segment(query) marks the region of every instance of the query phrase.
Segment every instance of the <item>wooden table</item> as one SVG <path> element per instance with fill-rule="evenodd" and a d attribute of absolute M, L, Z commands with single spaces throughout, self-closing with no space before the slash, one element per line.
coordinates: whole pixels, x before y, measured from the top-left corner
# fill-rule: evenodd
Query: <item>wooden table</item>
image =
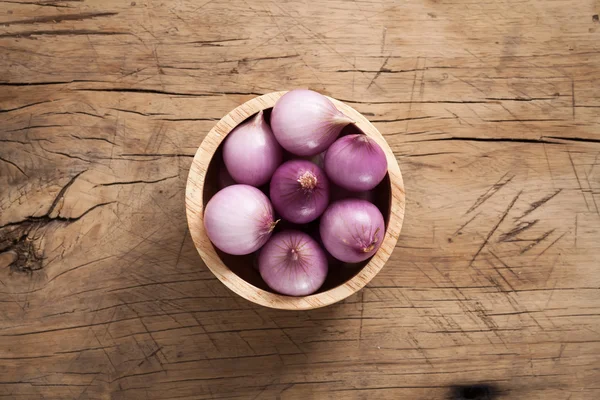
<path fill-rule="evenodd" d="M 267 2 L 263 1 L 178 1 L 4 0 L 0 2 L 0 396 L 12 399 L 397 399 L 491 398 L 576 400 L 600 398 L 600 38 L 600 2 L 556 0 L 494 1 L 456 0 Z M 308 312 L 277 311 L 255 306 L 228 291 L 202 264 L 186 229 L 184 188 L 191 159 L 207 131 L 230 109 L 262 93 L 305 86 L 344 101 L 369 117 L 387 139 L 399 160 L 407 191 L 406 219 L 399 243 L 387 266 L 364 290 L 340 304 Z"/>

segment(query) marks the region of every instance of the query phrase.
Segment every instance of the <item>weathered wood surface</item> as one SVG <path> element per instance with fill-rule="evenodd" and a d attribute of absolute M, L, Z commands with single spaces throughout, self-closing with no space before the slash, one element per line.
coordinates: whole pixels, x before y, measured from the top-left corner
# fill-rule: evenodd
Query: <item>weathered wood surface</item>
<path fill-rule="evenodd" d="M 592 0 L 483 1 L 453 0 L 275 2 L 259 1 L 156 1 L 4 0 L 0 2 L 0 396 L 18 399 L 274 399 L 439 399 L 454 395 L 454 385 L 487 383 L 500 398 L 577 400 L 600 398 L 600 44 L 600 2 Z M 305 86 L 347 102 L 368 117 L 387 138 L 400 163 L 407 192 L 406 218 L 398 246 L 385 269 L 362 291 L 338 305 L 308 312 L 276 311 L 255 306 L 231 293 L 203 266 L 186 230 L 183 189 L 193 154 L 216 119 L 257 94 Z"/>

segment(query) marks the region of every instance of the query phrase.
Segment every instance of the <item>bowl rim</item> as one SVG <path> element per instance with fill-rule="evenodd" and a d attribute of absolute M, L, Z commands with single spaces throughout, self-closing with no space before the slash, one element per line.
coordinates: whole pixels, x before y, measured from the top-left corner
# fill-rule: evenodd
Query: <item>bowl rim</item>
<path fill-rule="evenodd" d="M 397 160 L 387 142 L 378 130 L 360 113 L 346 104 L 333 98 L 328 97 L 338 109 L 355 121 L 356 126 L 381 146 L 386 155 L 391 193 L 390 212 L 387 229 L 381 246 L 372 258 L 354 277 L 342 284 L 326 291 L 302 297 L 294 297 L 277 294 L 259 288 L 244 280 L 236 274 L 221 260 L 206 233 L 203 220 L 203 195 L 206 173 L 216 151 L 224 139 L 237 125 L 258 112 L 273 107 L 278 99 L 288 91 L 280 91 L 268 93 L 245 102 L 231 111 L 217 122 L 215 126 L 208 132 L 195 154 L 189 172 L 186 187 L 186 213 L 189 230 L 198 253 L 211 272 L 232 291 L 251 302 L 275 309 L 296 310 L 315 309 L 336 303 L 359 291 L 376 276 L 388 260 L 392 253 L 399 237 L 403 222 L 405 207 L 405 191 L 401 172 Z"/>

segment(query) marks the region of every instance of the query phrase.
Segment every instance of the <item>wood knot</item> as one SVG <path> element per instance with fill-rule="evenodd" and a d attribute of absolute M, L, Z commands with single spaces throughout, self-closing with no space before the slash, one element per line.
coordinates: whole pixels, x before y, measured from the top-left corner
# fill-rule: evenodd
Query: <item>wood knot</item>
<path fill-rule="evenodd" d="M 2 241 L 9 244 L 0 251 L 1 252 L 8 252 L 11 256 L 11 260 L 9 265 L 11 272 L 31 274 L 35 271 L 43 269 L 43 257 L 39 254 L 39 250 L 35 245 L 35 240 L 29 236 L 29 232 L 22 232 L 9 238 L 8 235 L 2 237 Z"/>

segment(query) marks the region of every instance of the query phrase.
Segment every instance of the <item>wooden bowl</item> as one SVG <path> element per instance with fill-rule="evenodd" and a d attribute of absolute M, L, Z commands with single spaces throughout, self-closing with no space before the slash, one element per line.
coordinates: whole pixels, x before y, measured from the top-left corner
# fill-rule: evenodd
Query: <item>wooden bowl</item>
<path fill-rule="evenodd" d="M 270 118 L 270 111 L 278 99 L 287 92 L 283 91 L 266 94 L 251 100 L 239 106 L 221 119 L 206 136 L 194 157 L 188 177 L 186 191 L 186 210 L 189 229 L 196 248 L 204 262 L 217 278 L 233 291 L 248 300 L 264 306 L 278 309 L 301 310 L 318 308 L 338 302 L 360 290 L 381 270 L 393 251 L 398 239 L 403 221 L 405 206 L 405 194 L 403 181 L 399 166 L 392 151 L 379 131 L 361 114 L 342 102 L 330 98 L 337 108 L 357 122 L 345 128 L 341 135 L 355 132 L 359 129 L 378 143 L 386 154 L 388 166 L 388 174 L 381 184 L 375 189 L 375 203 L 381 210 L 386 220 L 386 233 L 380 248 L 372 258 L 358 266 L 338 265 L 330 265 L 328 276 L 323 286 L 317 293 L 302 297 L 293 297 L 277 294 L 267 287 L 254 265 L 256 256 L 232 256 L 221 252 L 212 245 L 205 231 L 203 220 L 203 210 L 208 201 L 218 190 L 218 172 L 222 165 L 221 150 L 220 146 L 225 138 L 235 127 L 261 110 L 265 110 L 266 119 Z"/>

